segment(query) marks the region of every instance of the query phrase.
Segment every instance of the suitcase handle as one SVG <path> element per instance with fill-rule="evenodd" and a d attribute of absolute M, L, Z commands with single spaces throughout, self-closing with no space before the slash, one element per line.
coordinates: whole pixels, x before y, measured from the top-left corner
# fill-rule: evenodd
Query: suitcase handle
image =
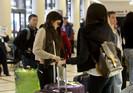
<path fill-rule="evenodd" d="M 57 67 L 57 85 L 59 90 L 60 90 L 60 86 L 59 73 L 59 68 L 56 61 L 54 61 L 53 64 L 53 74 L 54 78 L 52 79 L 54 79 L 54 83 L 56 83 L 56 72 L 54 71 L 56 71 L 55 67 Z M 62 67 L 64 68 L 63 71 L 63 76 L 65 84 L 65 91 L 67 91 L 67 84 L 66 71 L 66 64 L 63 64 Z"/>
<path fill-rule="evenodd" d="M 63 78 L 64 78 L 64 82 L 65 82 L 65 92 L 67 92 L 66 64 L 64 64 L 62 65 L 64 69 L 63 69 Z M 59 81 L 59 67 L 57 66 L 57 77 L 58 79 L 57 80 L 58 89 L 60 89 L 60 81 Z M 57 65 L 57 64 L 56 64 Z"/>

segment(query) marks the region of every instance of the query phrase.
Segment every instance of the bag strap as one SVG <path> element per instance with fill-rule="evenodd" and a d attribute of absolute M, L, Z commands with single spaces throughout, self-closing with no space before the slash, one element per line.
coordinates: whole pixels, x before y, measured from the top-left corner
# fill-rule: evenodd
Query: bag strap
<path fill-rule="evenodd" d="M 28 27 L 24 29 L 28 30 L 27 31 L 26 41 L 27 40 L 31 39 L 30 38 L 31 32 L 30 34 L 30 29 Z"/>

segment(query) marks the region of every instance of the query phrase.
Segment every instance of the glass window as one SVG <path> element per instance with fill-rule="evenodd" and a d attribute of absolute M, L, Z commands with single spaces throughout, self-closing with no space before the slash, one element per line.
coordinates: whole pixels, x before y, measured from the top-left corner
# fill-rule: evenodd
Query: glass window
<path fill-rule="evenodd" d="M 47 10 L 51 9 L 55 9 L 55 0 L 45 0 L 45 8 L 46 10 L 49 9 Z"/>
<path fill-rule="evenodd" d="M 68 17 L 68 21 L 72 20 L 71 19 L 71 0 L 66 0 L 66 16 Z"/>
<path fill-rule="evenodd" d="M 12 10 L 11 17 L 11 24 L 12 36 L 13 38 L 16 37 L 18 32 L 24 28 L 25 28 L 28 23 L 28 18 L 29 16 L 32 12 L 32 0 L 11 0 L 11 6 Z"/>
<path fill-rule="evenodd" d="M 84 17 L 83 12 L 83 0 L 80 0 L 80 19 Z"/>
<path fill-rule="evenodd" d="M 16 9 L 17 8 L 16 5 L 16 0 L 11 0 L 11 8 Z"/>
<path fill-rule="evenodd" d="M 31 13 L 32 15 L 32 0 L 26 0 L 26 25 L 28 25 L 28 18 Z"/>

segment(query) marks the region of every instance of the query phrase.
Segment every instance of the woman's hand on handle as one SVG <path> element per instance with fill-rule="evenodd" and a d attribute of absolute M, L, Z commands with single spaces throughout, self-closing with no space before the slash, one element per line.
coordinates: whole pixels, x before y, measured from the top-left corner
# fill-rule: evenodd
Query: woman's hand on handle
<path fill-rule="evenodd" d="M 56 62 L 60 61 L 62 59 L 58 56 L 56 56 L 55 59 Z"/>
<path fill-rule="evenodd" d="M 64 64 L 66 64 L 66 60 L 60 60 L 62 61 L 58 61 L 58 66 L 60 67 Z"/>

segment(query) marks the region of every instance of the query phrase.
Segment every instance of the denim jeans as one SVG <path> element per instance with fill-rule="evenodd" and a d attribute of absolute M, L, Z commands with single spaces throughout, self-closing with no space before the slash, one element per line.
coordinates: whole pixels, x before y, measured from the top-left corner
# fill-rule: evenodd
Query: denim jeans
<path fill-rule="evenodd" d="M 114 80 L 113 89 L 114 92 L 112 93 L 121 93 L 122 83 L 122 72 L 114 76 Z"/>
<path fill-rule="evenodd" d="M 129 77 L 130 85 L 133 85 L 133 49 L 126 48 L 125 50 L 124 48 L 124 54 L 127 59 L 129 63 Z"/>

